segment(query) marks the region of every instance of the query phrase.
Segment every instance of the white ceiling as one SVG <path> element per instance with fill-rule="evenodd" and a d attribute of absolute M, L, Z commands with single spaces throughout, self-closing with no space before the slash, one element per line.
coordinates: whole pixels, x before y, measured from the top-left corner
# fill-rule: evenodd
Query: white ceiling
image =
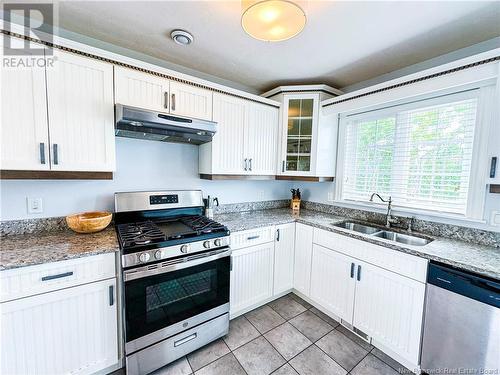
<path fill-rule="evenodd" d="M 64 1 L 59 3 L 59 26 L 65 29 L 229 80 L 263 91 L 280 84 L 305 83 L 326 83 L 336 87 L 343 87 L 477 43 L 500 35 L 500 2 L 462 1 L 420 2 L 410 1 L 389 2 L 317 1 L 311 0 L 306 11 L 308 19 L 304 32 L 294 38 L 280 43 L 269 43 L 251 39 L 240 26 L 241 10 L 240 1 Z M 168 37 L 171 30 L 176 28 L 186 29 L 194 35 L 194 43 L 187 47 L 176 45 Z"/>

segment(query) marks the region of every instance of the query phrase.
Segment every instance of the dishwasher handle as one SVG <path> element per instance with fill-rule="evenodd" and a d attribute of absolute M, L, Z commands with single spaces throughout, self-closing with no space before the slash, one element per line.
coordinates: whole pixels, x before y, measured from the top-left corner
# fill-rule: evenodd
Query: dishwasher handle
<path fill-rule="evenodd" d="M 472 273 L 456 269 L 450 266 L 434 263 L 430 263 L 427 281 L 430 284 L 490 305 L 500 308 L 500 281 L 495 280 Z"/>

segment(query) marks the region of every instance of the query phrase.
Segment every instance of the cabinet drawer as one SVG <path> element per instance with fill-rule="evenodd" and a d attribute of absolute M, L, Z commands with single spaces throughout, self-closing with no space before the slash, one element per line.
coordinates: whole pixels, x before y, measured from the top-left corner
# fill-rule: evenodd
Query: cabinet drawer
<path fill-rule="evenodd" d="M 274 226 L 268 226 L 270 227 L 265 227 L 242 231 L 233 233 L 231 236 L 231 248 L 234 250 L 242 248 L 256 245 L 260 244 L 274 241 Z"/>
<path fill-rule="evenodd" d="M 109 253 L 50 263 L 8 270 L 0 272 L 0 302 L 3 302 L 74 286 L 105 279 L 115 277 L 116 273 L 115 266 L 115 253 Z"/>
<path fill-rule="evenodd" d="M 355 239 L 339 234 L 315 228 L 314 233 L 313 242 L 324 247 L 331 249 L 399 274 L 416 280 L 422 282 L 426 282 L 427 260 L 422 258 L 370 243 L 360 240 Z"/>

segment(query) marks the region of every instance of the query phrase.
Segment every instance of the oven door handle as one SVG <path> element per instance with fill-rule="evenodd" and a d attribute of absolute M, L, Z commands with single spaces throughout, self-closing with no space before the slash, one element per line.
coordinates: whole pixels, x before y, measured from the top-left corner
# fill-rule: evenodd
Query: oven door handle
<path fill-rule="evenodd" d="M 124 280 L 125 282 L 146 277 L 170 272 L 191 267 L 216 260 L 226 257 L 230 256 L 233 250 L 229 249 L 228 250 L 214 255 L 200 257 L 192 256 L 196 259 L 185 261 L 179 261 L 176 263 L 169 264 L 164 266 L 160 266 L 152 269 L 148 266 L 143 267 L 124 271 Z"/>

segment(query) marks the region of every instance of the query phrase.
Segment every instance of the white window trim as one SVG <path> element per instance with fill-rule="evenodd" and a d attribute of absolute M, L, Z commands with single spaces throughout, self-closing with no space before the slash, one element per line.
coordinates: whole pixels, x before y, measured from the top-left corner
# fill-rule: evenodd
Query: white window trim
<path fill-rule="evenodd" d="M 380 211 L 381 204 L 376 203 L 342 199 L 342 195 L 344 176 L 344 167 L 346 147 L 344 142 L 346 134 L 346 120 L 348 116 L 355 117 L 357 113 L 384 109 L 395 106 L 403 106 L 414 102 L 474 89 L 479 89 L 477 115 L 470 175 L 467 208 L 465 215 L 461 214 L 446 213 L 430 210 L 420 210 L 398 205 L 394 202 L 393 207 L 396 212 L 405 216 L 411 216 L 415 215 L 449 219 L 472 223 L 481 224 L 486 222 L 483 218 L 486 192 L 488 155 L 488 137 L 491 123 L 494 118 L 495 106 L 498 99 L 495 95 L 495 84 L 500 85 L 500 81 L 488 79 L 484 81 L 440 91 L 415 97 L 410 100 L 401 100 L 391 103 L 363 108 L 362 110 L 339 114 L 338 119 L 339 131 L 337 153 L 337 169 L 335 189 L 335 204 L 352 208 L 369 209 Z"/>

